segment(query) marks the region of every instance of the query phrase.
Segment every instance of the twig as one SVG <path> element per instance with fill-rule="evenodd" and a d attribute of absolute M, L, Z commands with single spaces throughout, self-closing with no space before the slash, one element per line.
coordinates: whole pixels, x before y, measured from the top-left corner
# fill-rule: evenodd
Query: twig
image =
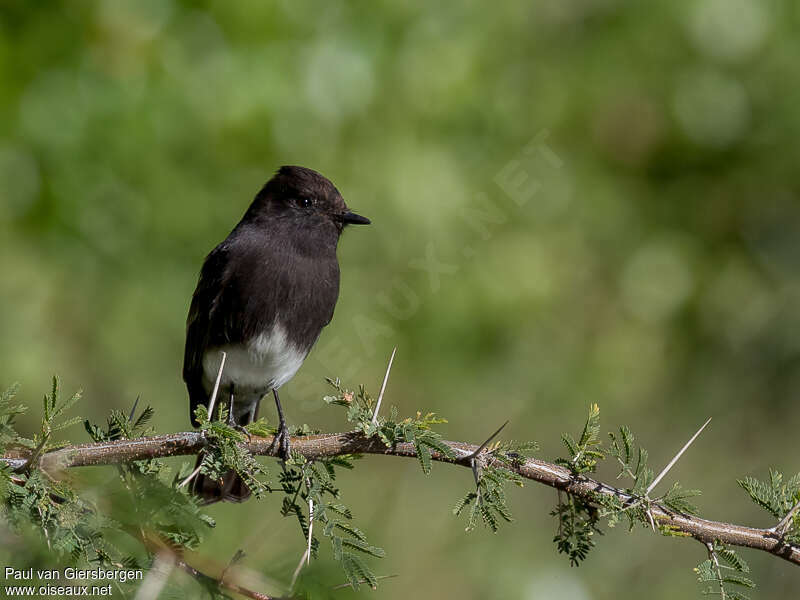
<path fill-rule="evenodd" d="M 70 446 L 46 453 L 40 457 L 40 466 L 54 473 L 60 468 L 110 464 L 175 456 L 195 455 L 205 447 L 205 441 L 199 432 L 181 432 L 165 435 Z M 758 549 L 780 557 L 800 566 L 800 545 L 789 543 L 773 531 L 708 520 L 689 515 L 679 514 L 660 504 L 652 503 L 651 508 L 655 522 L 704 542 L 718 539 L 722 544 Z M 565 467 L 531 458 L 517 465 L 505 465 L 489 457 L 489 465 L 511 470 L 523 477 L 566 492 L 593 503 L 598 494 L 609 497 L 614 496 L 623 503 L 637 500 L 623 490 L 584 476 L 576 476 Z M 294 451 L 310 460 L 314 460 L 347 454 L 375 454 L 389 456 L 417 457 L 413 443 L 402 442 L 389 449 L 377 437 L 369 438 L 358 432 L 348 432 L 292 437 L 290 442 Z M 466 457 L 475 452 L 477 446 L 461 442 L 443 441 L 461 457 L 453 459 L 434 451 L 430 453 L 433 460 L 470 467 Z M 277 457 L 277 448 L 274 444 L 274 437 L 261 438 L 253 436 L 252 440 L 240 444 L 254 455 Z M 17 465 L 26 465 L 31 455 L 19 449 L 0 456 L 0 462 Z"/>
<path fill-rule="evenodd" d="M 651 526 L 652 531 L 654 532 L 656 531 L 655 520 L 652 512 L 648 506 L 645 512 L 647 516 Z"/>
<path fill-rule="evenodd" d="M 483 499 L 480 487 L 480 477 L 482 468 L 484 465 L 479 463 L 478 458 L 481 453 L 489 444 L 505 427 L 509 423 L 508 419 L 504 424 L 483 442 L 476 450 L 468 454 L 466 457 L 472 470 L 476 488 L 477 497 L 476 501 L 481 504 L 483 504 Z"/>
<path fill-rule="evenodd" d="M 800 511 L 800 500 L 794 506 L 780 522 L 773 528 L 770 530 L 775 532 L 782 537 L 783 537 L 791 525 L 793 517 Z"/>
<path fill-rule="evenodd" d="M 224 581 L 230 569 L 243 559 L 245 556 L 245 552 L 241 549 L 237 549 L 234 555 L 226 566 L 223 570 L 220 576 L 220 582 Z"/>
<path fill-rule="evenodd" d="M 233 582 L 222 580 L 218 580 L 198 570 L 187 563 L 181 558 L 177 558 L 176 565 L 190 575 L 200 581 L 215 584 L 223 588 L 254 600 L 278 600 L 266 594 L 245 588 Z"/>
<path fill-rule="evenodd" d="M 52 551 L 51 543 L 50 538 L 46 525 L 43 529 L 48 548 L 48 550 Z M 41 507 L 39 507 L 38 510 L 40 518 L 44 523 L 44 516 Z"/>
<path fill-rule="evenodd" d="M 309 510 L 309 522 L 307 547 L 300 560 L 293 574 L 290 586 L 290 593 L 294 592 L 295 585 L 298 577 L 304 565 L 310 564 L 311 550 L 313 535 L 313 528 L 314 516 L 313 509 L 314 507 L 312 498 L 310 494 L 310 481 L 306 478 L 306 485 L 309 490 L 309 496 L 308 500 Z"/>
<path fill-rule="evenodd" d="M 720 594 L 721 600 L 726 600 L 727 598 L 721 567 L 715 550 L 714 549 L 714 543 L 706 541 L 705 545 L 708 551 L 709 558 L 712 562 L 715 568 L 720 589 Z"/>
<path fill-rule="evenodd" d="M 158 598 L 168 579 L 175 565 L 175 558 L 173 553 L 168 551 L 162 551 L 157 553 L 152 566 L 148 572 L 137 592 L 134 600 L 154 600 Z"/>
<path fill-rule="evenodd" d="M 255 600 L 279 600 L 276 598 L 241 586 L 234 582 L 225 579 L 227 568 L 223 572 L 222 576 L 218 579 L 203 572 L 188 564 L 180 549 L 167 546 L 163 540 L 155 539 L 149 534 L 135 534 L 149 550 L 158 556 L 163 555 L 171 556 L 173 564 L 197 580 L 202 584 L 222 588 Z"/>
<path fill-rule="evenodd" d="M 294 588 L 298 577 L 304 565 L 306 558 L 306 552 L 304 552 L 293 574 L 292 579 L 290 585 L 290 593 L 294 591 Z"/>
<path fill-rule="evenodd" d="M 646 497 L 650 493 L 661 480 L 670 470 L 683 454 L 702 432 L 711 421 L 711 417 L 710 417 L 672 459 L 653 481 L 647 489 L 645 493 Z"/>
<path fill-rule="evenodd" d="M 313 535 L 314 509 L 313 499 L 309 496 L 308 502 L 309 504 L 309 522 L 308 543 L 306 553 L 306 565 L 310 564 Z"/>
<path fill-rule="evenodd" d="M 557 507 L 560 509 L 562 505 L 562 490 L 557 488 Z M 558 534 L 559 538 L 563 538 L 563 531 L 562 518 L 558 518 Z"/>
<path fill-rule="evenodd" d="M 135 401 L 129 414 L 128 420 L 129 422 L 133 422 L 133 421 L 138 404 L 140 399 L 140 395 L 137 395 L 137 397 Z"/>
<path fill-rule="evenodd" d="M 392 352 L 391 356 L 389 360 L 385 374 L 374 411 L 372 418 L 372 423 L 376 425 L 378 424 L 377 419 L 384 394 L 393 362 L 396 353 L 397 347 L 395 347 Z"/>
<path fill-rule="evenodd" d="M 350 582 L 341 584 L 332 587 L 331 590 L 338 590 L 348 588 L 353 588 L 352 584 Z M 388 579 L 398 577 L 398 574 L 392 574 L 390 575 L 376 576 L 375 579 L 380 580 Z M 357 582 L 360 584 L 369 583 L 367 580 L 361 579 Z"/>
<path fill-rule="evenodd" d="M 177 487 L 180 489 L 189 483 L 200 471 L 202 467 L 202 465 L 198 465 Z"/>

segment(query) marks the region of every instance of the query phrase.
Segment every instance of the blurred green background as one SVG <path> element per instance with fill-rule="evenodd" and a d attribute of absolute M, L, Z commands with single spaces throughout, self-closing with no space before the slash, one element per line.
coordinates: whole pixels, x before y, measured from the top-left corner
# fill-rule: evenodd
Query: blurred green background
<path fill-rule="evenodd" d="M 156 408 L 160 433 L 188 428 L 187 399 L 180 373 L 188 303 L 204 256 L 236 223 L 259 188 L 282 163 L 312 166 L 333 180 L 351 207 L 374 220 L 372 227 L 347 230 L 340 245 L 342 287 L 336 315 L 303 368 L 282 394 L 290 421 L 333 432 L 346 426 L 341 414 L 322 405 L 326 375 L 377 391 L 391 349 L 399 348 L 385 400 L 405 413 L 433 410 L 449 418 L 446 437 L 479 442 L 508 418 L 507 438 L 539 440 L 543 459 L 561 455 L 559 432 L 579 430 L 590 402 L 600 403 L 605 432 L 627 423 L 649 450 L 654 468 L 663 465 L 709 415 L 713 423 L 668 477 L 705 491 L 699 502 L 704 516 L 759 526 L 771 525 L 734 482 L 745 474 L 765 478 L 769 467 L 800 472 L 796 441 L 800 412 L 800 165 L 799 7 L 779 0 L 543 0 L 539 2 L 345 3 L 134 0 L 94 2 L 4 0 L 0 11 L 0 388 L 20 380 L 23 400 L 37 408 L 51 373 L 61 373 L 65 389 L 84 388 L 81 414 L 100 421 L 111 407 L 129 408 L 137 395 Z M 374 565 L 380 574 L 399 574 L 376 592 L 382 598 L 664 599 L 701 597 L 691 568 L 706 557 L 701 544 L 612 529 L 580 569 L 571 569 L 553 546 L 555 491 L 532 484 L 512 494 L 516 522 L 495 536 L 482 529 L 467 535 L 449 509 L 472 481 L 470 472 L 440 465 L 426 478 L 414 461 L 369 457 L 340 483 L 369 539 L 389 553 Z M 287 583 L 304 546 L 294 524 L 279 516 L 277 499 L 209 509 L 219 522 L 200 556 L 224 564 L 238 547 L 248 552 L 244 565 L 272 580 L 271 593 Z M 800 588 L 800 571 L 781 560 L 745 551 L 760 586 L 754 598 L 794 598 Z M 313 573 L 326 586 L 344 581 L 324 552 Z M 88 440 L 76 427 L 70 439 Z"/>

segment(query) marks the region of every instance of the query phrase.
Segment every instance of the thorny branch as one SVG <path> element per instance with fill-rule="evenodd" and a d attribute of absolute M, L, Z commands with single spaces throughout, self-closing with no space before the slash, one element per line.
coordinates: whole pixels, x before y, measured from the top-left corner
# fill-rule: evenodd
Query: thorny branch
<path fill-rule="evenodd" d="M 174 456 L 195 455 L 204 448 L 206 442 L 199 432 L 184 432 L 127 440 L 70 446 L 37 457 L 41 468 L 52 476 L 57 476 L 59 470 L 72 467 L 102 465 Z M 778 556 L 800 566 L 800 546 L 787 543 L 776 529 L 761 529 L 708 520 L 675 512 L 655 502 L 651 507 L 652 518 L 660 525 L 669 527 L 673 532 L 686 534 L 705 544 L 718 540 L 722 544 L 758 549 Z M 408 457 L 417 457 L 412 443 L 400 443 L 390 450 L 378 438 L 368 438 L 356 432 L 292 437 L 291 448 L 311 461 L 344 454 L 378 454 Z M 617 488 L 587 477 L 572 474 L 567 468 L 536 459 L 529 459 L 512 469 L 524 478 L 544 484 L 592 502 L 596 495 L 615 496 L 625 504 L 636 500 L 628 494 Z M 467 442 L 444 442 L 454 450 L 458 458 L 451 460 L 437 452 L 432 452 L 432 459 L 471 468 L 471 456 L 480 447 Z M 278 448 L 272 437 L 260 438 L 253 436 L 251 440 L 242 444 L 254 455 L 277 456 Z M 8 453 L 0 459 L 16 470 L 25 466 L 31 455 Z M 509 468 L 490 459 L 488 464 L 502 468 Z"/>
<path fill-rule="evenodd" d="M 164 573 L 160 573 L 160 569 L 154 569 L 149 572 L 152 574 L 157 573 L 160 580 L 156 582 L 146 581 L 140 588 L 135 600 L 151 600 L 157 598 L 166 581 L 172 568 L 176 566 L 202 584 L 218 587 L 254 600 L 281 600 L 281 599 L 244 587 L 226 578 L 227 567 L 218 578 L 212 577 L 187 563 L 181 551 L 164 543 L 163 540 L 157 540 L 151 535 L 143 534 L 138 536 L 148 549 L 156 555 L 156 564 L 160 564 L 166 568 Z M 146 584 L 151 584 L 151 588 Z"/>

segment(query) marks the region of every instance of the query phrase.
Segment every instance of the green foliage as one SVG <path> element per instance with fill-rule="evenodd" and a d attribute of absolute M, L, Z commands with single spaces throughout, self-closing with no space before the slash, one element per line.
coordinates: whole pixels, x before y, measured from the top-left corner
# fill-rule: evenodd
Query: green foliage
<path fill-rule="evenodd" d="M 14 430 L 14 419 L 26 409 L 12 403 L 19 386 L 12 386 L 0 396 L 0 446 L 15 445 L 29 449 L 32 459 L 15 472 L 9 466 L 0 467 L 0 497 L 3 517 L 16 532 L 36 532 L 51 551 L 68 561 L 130 568 L 148 565 L 154 558 L 154 546 L 166 545 L 178 552 L 199 547 L 206 529 L 215 526 L 183 485 L 191 469 L 187 463 L 175 474 L 160 458 L 117 464 L 121 488 L 109 490 L 106 513 L 77 495 L 69 483 L 52 480 L 39 466 L 40 453 L 60 447 L 51 438 L 52 434 L 78 421 L 65 415 L 81 396 L 77 393 L 62 401 L 56 377 L 49 394 L 44 397 L 41 431 L 28 440 Z M 221 407 L 218 421 L 210 421 L 204 405 L 195 412 L 207 442 L 200 470 L 215 478 L 232 469 L 243 477 L 258 498 L 269 492 L 282 493 L 281 514 L 295 519 L 308 545 L 309 557 L 318 557 L 320 540 L 327 539 L 333 555 L 354 590 L 363 582 L 375 589 L 378 579 L 367 559 L 384 557 L 384 549 L 371 544 L 362 529 L 354 523 L 352 510 L 343 503 L 336 482 L 338 468 L 352 469 L 357 455 L 344 455 L 312 461 L 294 452 L 279 477 L 279 487 L 273 488 L 263 478 L 268 472 L 245 447 L 246 434 L 226 424 L 226 409 Z M 595 545 L 601 519 L 607 518 L 610 527 L 626 516 L 631 528 L 637 521 L 670 536 L 687 535 L 653 519 L 654 504 L 676 513 L 693 514 L 696 510 L 689 500 L 700 492 L 684 489 L 677 482 L 659 498 L 648 496 L 654 474 L 647 464 L 648 451 L 636 445 L 633 433 L 626 426 L 611 434 L 607 452 L 601 447 L 599 409 L 592 405 L 578 440 L 563 434 L 569 457 L 557 460 L 579 478 L 594 470 L 607 455 L 617 460 L 619 478 L 630 482 L 619 496 L 593 491 L 583 498 L 559 491 L 559 502 L 551 514 L 558 518 L 558 531 L 553 538 L 559 553 L 566 554 L 572 566 L 579 565 Z M 392 407 L 388 417 L 373 418 L 375 402 L 362 386 L 356 393 L 346 389 L 337 381 L 330 381 L 338 393 L 325 399 L 328 403 L 343 406 L 357 431 L 377 438 L 389 448 L 411 443 L 425 473 L 430 473 L 433 458 L 470 463 L 477 484 L 454 505 L 454 515 L 467 514 L 466 531 L 474 530 L 479 521 L 495 533 L 500 523 L 513 521 L 507 502 L 506 484 L 524 485 L 518 471 L 538 446 L 533 442 L 497 441 L 468 456 L 447 445 L 433 426 L 446 422 L 432 413 L 401 419 Z M 732 550 L 715 542 L 707 559 L 695 568 L 700 582 L 710 585 L 703 591 L 727 599 L 746 599 L 739 589 L 753 587 L 747 564 Z M 800 497 L 800 473 L 785 482 L 782 473 L 773 470 L 767 483 L 748 477 L 738 482 L 753 500 L 777 518 L 784 518 Z M 114 409 L 103 427 L 85 420 L 85 429 L 95 442 L 112 442 L 151 434 L 152 407 L 146 407 L 137 415 L 137 401 L 128 415 Z M 223 598 L 218 581 L 201 573 L 195 577 L 213 598 Z M 266 435 L 275 432 L 262 418 L 248 427 L 249 434 Z M 797 540 L 797 517 L 785 533 L 788 541 Z M 132 538 L 140 544 L 133 548 L 120 538 Z M 305 425 L 295 430 L 299 436 L 312 430 Z"/>
<path fill-rule="evenodd" d="M 635 437 L 627 426 L 621 426 L 619 432 L 619 437 L 610 431 L 609 435 L 611 442 L 609 453 L 612 457 L 616 458 L 620 466 L 620 471 L 616 479 L 626 477 L 633 480 L 632 493 L 639 495 L 644 493 L 654 478 L 653 471 L 647 467 L 648 453 L 642 446 L 636 450 L 634 445 Z"/>
<path fill-rule="evenodd" d="M 622 426 L 617 433 L 609 433 L 610 442 L 607 455 L 616 459 L 619 470 L 617 478 L 629 480 L 629 486 L 622 488 L 624 497 L 593 492 L 586 500 L 567 495 L 566 502 L 559 494 L 559 503 L 553 514 L 559 518 L 559 530 L 554 539 L 560 552 L 568 555 L 572 566 L 583 560 L 594 545 L 593 534 L 599 532 L 598 523 L 600 519 L 606 519 L 609 527 L 615 527 L 623 518 L 627 519 L 629 531 L 638 523 L 649 528 L 657 528 L 665 536 L 682 536 L 681 532 L 656 522 L 652 512 L 654 503 L 679 514 L 696 514 L 697 509 L 688 499 L 700 494 L 699 490 L 685 490 L 676 481 L 663 496 L 651 498 L 648 489 L 655 478 L 653 472 L 647 465 L 648 453 L 645 448 L 635 445 L 635 436 L 627 426 Z M 578 442 L 566 433 L 561 437 L 570 454 L 570 458 L 559 458 L 556 462 L 570 469 L 574 475 L 594 471 L 597 465 L 606 455 L 601 446 L 599 438 L 599 411 L 596 405 L 592 405 Z"/>
<path fill-rule="evenodd" d="M 9 404 L 17 388 L 13 388 L 0 396 L 0 420 L 4 425 L 4 441 L 31 449 L 30 458 L 25 467 L 14 472 L 7 468 L 2 469 L 4 487 L 2 515 L 14 532 L 26 535 L 35 534 L 62 562 L 83 566 L 92 565 L 113 568 L 139 568 L 149 563 L 151 556 L 145 546 L 145 535 L 151 540 L 160 540 L 174 548 L 195 548 L 201 542 L 203 530 L 214 523 L 202 513 L 193 499 L 177 490 L 160 477 L 169 470 L 160 460 L 140 461 L 116 465 L 124 490 L 109 489 L 106 499 L 109 511 L 105 512 L 77 495 L 68 481 L 57 481 L 39 468 L 38 457 L 44 452 L 64 445 L 51 442 L 52 433 L 79 422 L 79 418 L 66 418 L 66 413 L 81 398 L 78 392 L 65 400 L 61 400 L 58 379 L 54 377 L 51 392 L 44 397 L 41 430 L 31 439 L 22 437 L 13 430 L 13 417 L 23 411 L 22 407 Z M 148 431 L 145 426 L 154 413 L 148 406 L 137 418 L 133 410 L 128 417 L 118 411 L 113 411 L 104 429 L 87 421 L 84 425 L 94 441 L 110 441 L 135 438 Z M 136 539 L 138 550 L 129 553 L 131 546 L 127 539 Z"/>
<path fill-rule="evenodd" d="M 276 433 L 276 429 L 270 426 L 266 418 L 262 417 L 245 426 L 246 431 L 251 435 L 265 437 L 272 435 Z"/>
<path fill-rule="evenodd" d="M 787 480 L 780 471 L 770 469 L 768 481 L 761 481 L 749 476 L 736 481 L 747 492 L 753 502 L 764 509 L 777 519 L 783 519 L 800 499 L 800 472 Z M 800 543 L 800 510 L 792 518 L 784 535 L 784 539 L 792 543 Z"/>
<path fill-rule="evenodd" d="M 608 518 L 610 527 L 615 525 L 623 515 L 627 517 L 630 529 L 638 522 L 647 527 L 652 527 L 655 523 L 651 513 L 652 504 L 659 504 L 674 512 L 684 514 L 697 514 L 697 509 L 688 499 L 700 495 L 700 490 L 685 490 L 678 482 L 674 482 L 671 488 L 662 496 L 650 497 L 648 490 L 654 479 L 654 472 L 647 466 L 648 452 L 642 447 L 636 447 L 634 435 L 627 426 L 621 426 L 617 434 L 610 432 L 609 455 L 616 459 L 620 470 L 616 479 L 629 479 L 631 484 L 623 490 L 632 497 L 629 501 L 615 505 L 603 504 L 603 516 Z M 665 535 L 675 535 L 669 528 L 660 528 Z"/>
<path fill-rule="evenodd" d="M 122 439 L 131 439 L 153 433 L 153 429 L 147 427 L 154 414 L 154 409 L 147 405 L 138 417 L 135 414 L 138 403 L 138 398 L 128 416 L 118 410 L 112 410 L 107 420 L 107 427 L 103 429 L 87 420 L 84 421 L 84 427 L 94 442 L 112 441 Z"/>
<path fill-rule="evenodd" d="M 111 411 L 104 429 L 88 420 L 84 420 L 84 427 L 91 438 L 95 442 L 109 442 L 124 439 L 132 439 L 152 434 L 154 429 L 147 427 L 154 414 L 154 409 L 147 405 L 137 417 L 135 413 L 138 402 L 138 398 L 128 416 L 116 409 Z M 161 472 L 164 465 L 162 461 L 151 459 L 149 460 L 135 461 L 128 464 L 118 465 L 118 469 L 123 477 L 130 469 L 134 469 L 143 475 L 156 475 Z"/>
<path fill-rule="evenodd" d="M 339 491 L 335 485 L 336 467 L 352 468 L 352 456 L 340 456 L 330 460 L 310 461 L 298 454 L 293 454 L 281 476 L 281 484 L 284 495 L 282 506 L 282 515 L 295 517 L 306 540 L 310 539 L 311 556 L 317 557 L 319 545 L 317 534 L 321 531 L 323 536 L 329 539 L 335 560 L 339 562 L 351 586 L 357 590 L 362 580 L 374 589 L 377 585 L 378 578 L 362 557 L 369 556 L 380 558 L 386 555 L 384 550 L 369 543 L 365 534 L 352 523 L 352 511 L 341 502 Z"/>
<path fill-rule="evenodd" d="M 227 471 L 234 470 L 248 486 L 256 498 L 261 498 L 268 490 L 268 484 L 258 477 L 268 475 L 267 470 L 241 443 L 247 439 L 245 434 L 227 423 L 227 407 L 220 406 L 218 421 L 209 420 L 207 408 L 200 404 L 194 412 L 208 445 L 204 449 L 200 472 L 214 479 L 220 479 Z M 256 429 L 260 430 L 262 423 L 258 423 Z"/>
<path fill-rule="evenodd" d="M 509 468 L 516 468 L 522 465 L 526 460 L 534 455 L 539 449 L 538 443 L 534 441 L 517 441 L 513 440 L 505 441 L 501 440 L 490 445 L 487 450 L 490 457 Z M 516 477 L 514 483 L 522 487 L 525 481 L 520 477 Z"/>
<path fill-rule="evenodd" d="M 674 482 L 672 487 L 663 496 L 656 498 L 655 501 L 664 505 L 671 510 L 677 513 L 693 515 L 698 514 L 698 508 L 687 499 L 701 495 L 702 491 L 694 489 L 683 489 L 678 482 Z"/>
<path fill-rule="evenodd" d="M 424 473 L 429 474 L 431 470 L 432 452 L 437 452 L 442 456 L 451 460 L 456 460 L 455 452 L 443 442 L 440 434 L 432 429 L 432 426 L 448 422 L 432 413 L 423 414 L 417 411 L 416 416 L 399 420 L 396 408 L 392 407 L 388 418 L 380 416 L 373 421 L 375 402 L 362 385 L 356 393 L 343 387 L 339 379 L 328 379 L 329 384 L 336 389 L 337 395 L 324 397 L 325 403 L 347 407 L 347 420 L 354 424 L 356 430 L 369 437 L 377 435 L 389 449 L 400 443 L 412 443 L 417 457 Z"/>
<path fill-rule="evenodd" d="M 40 432 L 31 438 L 18 436 L 14 439 L 14 443 L 33 450 L 32 457 L 28 463 L 31 467 L 36 463 L 43 452 L 56 449 L 70 444 L 66 440 L 55 444 L 50 441 L 53 433 L 67 428 L 81 422 L 81 418 L 76 416 L 68 418 L 62 421 L 56 421 L 61 417 L 81 398 L 81 390 L 77 391 L 67 399 L 60 399 L 59 377 L 54 376 L 50 393 L 43 396 L 43 409 Z"/>
<path fill-rule="evenodd" d="M 600 429 L 599 408 L 597 404 L 591 404 L 588 416 L 578 442 L 568 433 L 562 434 L 562 440 L 570 455 L 569 459 L 556 459 L 557 464 L 568 467 L 575 475 L 593 472 L 598 462 L 606 457 L 602 449 L 602 443 L 599 437 Z"/>
<path fill-rule="evenodd" d="M 199 548 L 205 529 L 215 524 L 201 509 L 183 484 L 191 470 L 189 463 L 173 474 L 162 459 L 150 459 L 116 465 L 122 488 L 109 490 L 106 497 L 110 513 L 104 514 L 78 497 L 68 484 L 51 480 L 40 471 L 35 459 L 23 473 L 13 473 L 7 466 L 0 469 L 4 517 L 15 530 L 31 529 L 39 532 L 50 548 L 70 560 L 131 567 L 145 565 L 153 559 L 154 546 L 166 545 L 177 551 Z M 311 538 L 311 554 L 317 556 L 320 536 L 329 539 L 334 557 L 341 565 L 350 584 L 355 588 L 365 581 L 374 588 L 378 580 L 363 557 L 383 557 L 384 550 L 370 544 L 362 530 L 352 523 L 352 511 L 341 502 L 335 480 L 337 468 L 352 468 L 355 456 L 344 456 L 313 462 L 295 454 L 288 461 L 277 491 L 283 492 L 282 514 L 297 518 L 304 535 Z M 200 406 L 195 413 L 207 442 L 201 467 L 203 473 L 216 478 L 232 468 L 243 478 L 256 497 L 274 491 L 262 477 L 268 473 L 242 443 L 247 435 L 226 423 L 226 408 L 221 406 L 219 421 L 209 421 L 206 407 Z M 13 386 L 0 396 L 0 432 L 4 443 L 20 445 L 32 450 L 32 457 L 59 446 L 49 441 L 52 433 L 77 422 L 78 418 L 62 419 L 80 397 L 77 393 L 65 401 L 60 399 L 58 380 L 54 379 L 52 391 L 45 397 L 41 432 L 32 439 L 23 438 L 13 429 L 14 417 L 24 411 L 24 407 L 11 404 L 19 386 Z M 154 410 L 146 406 L 137 416 L 135 403 L 129 415 L 114 409 L 103 426 L 85 420 L 84 427 L 94 442 L 107 442 L 136 438 L 153 432 L 148 426 Z M 437 446 L 436 436 L 422 433 L 438 420 L 430 415 L 409 421 L 413 426 L 412 443 Z M 196 579 L 212 597 L 221 598 L 219 582 L 199 573 Z M 265 420 L 261 419 L 247 427 L 250 434 L 267 435 L 274 432 Z M 119 544 L 131 548 L 125 537 L 138 541 L 138 550 L 132 554 L 118 550 Z M 305 426 L 295 429 L 294 434 L 309 433 L 311 428 Z"/>
<path fill-rule="evenodd" d="M 470 506 L 466 531 L 472 531 L 475 527 L 479 517 L 485 526 L 494 532 L 498 531 L 500 519 L 510 523 L 513 519 L 507 504 L 505 485 L 509 483 L 523 488 L 524 480 L 514 469 L 522 464 L 539 447 L 535 442 L 500 441 L 491 445 L 482 453 L 473 459 L 473 468 L 477 482 L 475 491 L 470 491 L 459 500 L 453 508 L 453 514 L 459 516 L 466 508 Z M 491 465 L 499 463 L 500 467 Z"/>
<path fill-rule="evenodd" d="M 698 565 L 694 570 L 697 574 L 699 583 L 710 584 L 704 588 L 703 595 L 719 595 L 722 600 L 749 600 L 748 596 L 741 592 L 739 588 L 755 588 L 755 583 L 743 574 L 749 573 L 749 566 L 735 551 L 715 541 L 709 550 L 709 558 Z"/>
<path fill-rule="evenodd" d="M 15 441 L 19 437 L 14 427 L 17 416 L 26 412 L 27 408 L 22 405 L 11 404 L 18 392 L 20 387 L 19 383 L 14 383 L 7 389 L 0 394 L 0 451 L 3 451 L 8 443 Z"/>
<path fill-rule="evenodd" d="M 194 499 L 177 488 L 184 475 L 180 471 L 170 478 L 170 470 L 162 459 L 149 459 L 118 464 L 117 469 L 124 489 L 120 492 L 112 494 L 111 508 L 114 519 L 122 530 L 133 532 L 139 531 L 138 540 L 144 544 L 149 541 L 141 532 L 146 530 L 158 540 L 166 542 L 177 548 L 196 549 L 202 541 L 204 530 L 215 525 L 213 519 L 202 513 Z M 95 442 L 106 442 L 124 439 L 133 439 L 152 433 L 152 429 L 147 426 L 154 414 L 153 408 L 147 405 L 137 417 L 136 412 L 137 401 L 128 416 L 117 410 L 111 410 L 105 429 L 88 421 L 84 422 L 85 428 Z"/>
<path fill-rule="evenodd" d="M 509 523 L 513 520 L 508 506 L 504 487 L 506 483 L 521 484 L 520 478 L 517 474 L 507 470 L 493 467 L 484 467 L 481 471 L 475 491 L 470 491 L 457 502 L 453 509 L 453 514 L 459 516 L 467 507 L 471 507 L 468 513 L 468 521 L 465 531 L 472 531 L 476 525 L 479 517 L 485 525 L 493 532 L 497 532 L 499 527 L 498 517 Z"/>
<path fill-rule="evenodd" d="M 598 527 L 600 514 L 596 507 L 580 498 L 559 492 L 559 501 L 555 509 L 550 514 L 558 518 L 558 530 L 553 540 L 556 544 L 559 553 L 566 554 L 572 566 L 578 566 L 587 556 L 589 552 L 596 544 L 594 535 L 603 533 Z"/>
<path fill-rule="evenodd" d="M 437 452 L 442 458 L 454 461 L 458 458 L 455 451 L 443 441 L 441 436 L 432 426 L 448 422 L 432 413 L 423 414 L 419 411 L 414 417 L 399 419 L 397 408 L 391 407 L 388 418 L 379 415 L 374 419 L 375 402 L 362 385 L 357 392 L 346 389 L 338 379 L 327 379 L 337 392 L 336 396 L 328 396 L 323 399 L 329 404 L 342 406 L 347 409 L 347 419 L 354 424 L 356 430 L 369 437 L 376 436 L 389 448 L 394 448 L 401 443 L 412 443 L 423 473 L 431 474 L 432 453 Z M 479 519 L 493 532 L 498 531 L 500 520 L 508 522 L 513 520 L 508 506 L 504 487 L 508 482 L 522 487 L 523 479 L 512 469 L 523 463 L 528 456 L 538 449 L 536 442 L 497 442 L 486 449 L 484 453 L 475 458 L 476 490 L 467 492 L 453 508 L 453 514 L 457 516 L 469 507 L 466 531 L 473 530 Z M 489 465 L 493 461 L 500 466 Z"/>
<path fill-rule="evenodd" d="M 104 530 L 115 523 L 101 516 L 89 505 L 78 498 L 67 485 L 53 482 L 38 470 L 31 470 L 14 477 L 4 500 L 3 516 L 14 531 L 21 533 L 26 530 L 40 534 L 49 549 L 64 560 L 72 562 L 95 562 L 111 567 L 113 550 L 105 539 Z"/>

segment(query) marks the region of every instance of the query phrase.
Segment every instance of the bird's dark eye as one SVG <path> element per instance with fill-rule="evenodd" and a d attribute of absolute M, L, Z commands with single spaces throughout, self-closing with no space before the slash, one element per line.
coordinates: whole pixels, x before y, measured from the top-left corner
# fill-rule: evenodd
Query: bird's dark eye
<path fill-rule="evenodd" d="M 299 205 L 303 208 L 311 208 L 314 204 L 314 203 L 313 199 L 309 198 L 305 197 L 307 198 L 302 198 L 298 201 Z"/>

